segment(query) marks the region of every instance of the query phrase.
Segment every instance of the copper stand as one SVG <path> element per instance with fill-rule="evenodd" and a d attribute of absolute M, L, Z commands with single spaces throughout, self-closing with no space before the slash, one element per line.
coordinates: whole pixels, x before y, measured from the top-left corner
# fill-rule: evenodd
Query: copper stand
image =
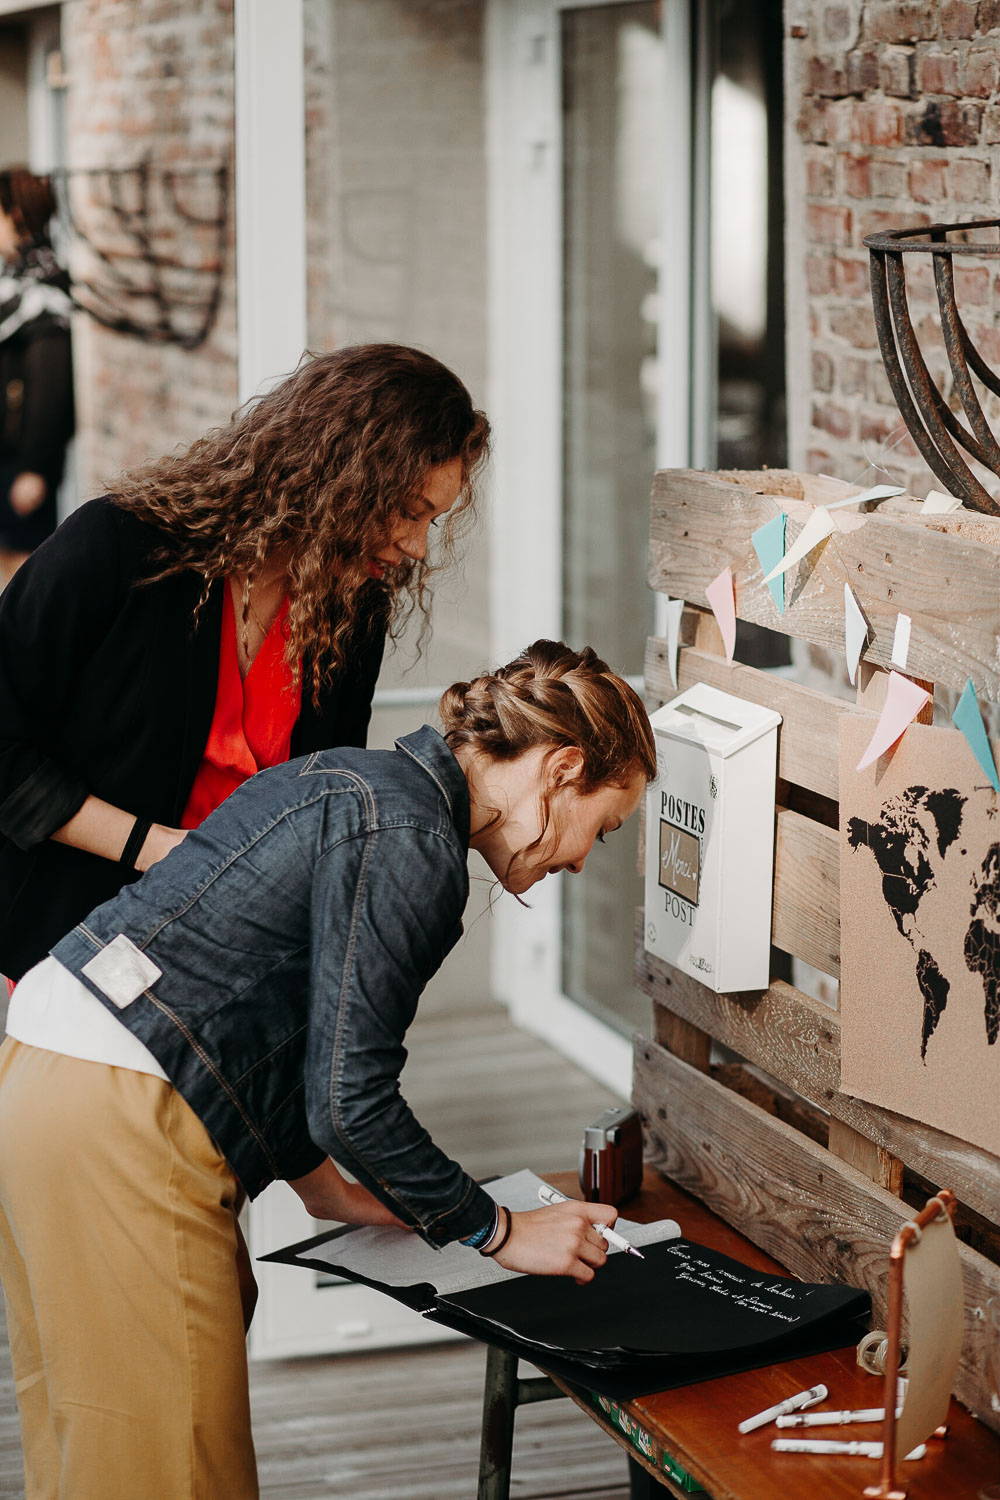
<path fill-rule="evenodd" d="M 918 1241 L 923 1228 L 943 1213 L 954 1219 L 956 1200 L 951 1190 L 944 1189 L 931 1198 L 916 1219 L 905 1224 L 896 1235 L 890 1251 L 887 1341 L 884 1376 L 884 1397 L 883 1446 L 879 1484 L 866 1487 L 863 1493 L 867 1500 L 906 1500 L 907 1488 L 897 1482 L 895 1472 L 895 1436 L 902 1315 L 904 1258 L 907 1248 Z M 947 1429 L 939 1427 L 934 1435 L 944 1435 Z"/>

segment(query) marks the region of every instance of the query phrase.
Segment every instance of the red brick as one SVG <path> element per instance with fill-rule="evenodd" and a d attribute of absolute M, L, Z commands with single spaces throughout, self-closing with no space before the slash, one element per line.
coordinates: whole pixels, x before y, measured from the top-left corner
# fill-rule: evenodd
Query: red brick
<path fill-rule="evenodd" d="M 877 339 L 871 306 L 858 305 L 845 308 L 832 308 L 830 312 L 830 328 L 834 336 L 843 340 L 857 348 L 874 348 L 877 344 Z"/>
<path fill-rule="evenodd" d="M 904 134 L 907 144 L 923 146 L 973 146 L 978 144 L 983 119 L 983 106 L 970 101 L 930 100 L 906 116 Z"/>
<path fill-rule="evenodd" d="M 859 413 L 859 438 L 861 442 L 883 444 L 890 438 L 898 435 L 898 429 L 902 420 L 898 411 L 888 412 L 870 410 Z"/>
<path fill-rule="evenodd" d="M 985 360 L 995 371 L 1000 369 L 1000 328 L 980 325 L 969 329 L 972 340 Z"/>
<path fill-rule="evenodd" d="M 818 256 L 813 255 L 806 258 L 806 276 L 808 291 L 811 296 L 822 296 L 834 292 L 836 285 L 836 271 L 835 258 L 831 255 Z"/>
<path fill-rule="evenodd" d="M 875 158 L 870 160 L 870 171 L 871 191 L 873 198 L 884 197 L 898 198 L 906 195 L 906 166 L 901 162 Z"/>
<path fill-rule="evenodd" d="M 843 96 L 847 91 L 845 69 L 835 61 L 824 57 L 813 56 L 809 62 L 807 87 L 809 92 L 816 96 Z"/>
<path fill-rule="evenodd" d="M 933 39 L 937 34 L 937 5 L 934 0 L 905 0 L 888 3 L 884 0 L 873 0 L 868 8 L 867 23 L 867 33 L 873 40 L 898 43 Z"/>
<path fill-rule="evenodd" d="M 858 198 L 868 198 L 870 194 L 870 157 L 864 156 L 849 155 L 843 158 L 843 182 L 844 190 L 849 197 Z"/>
<path fill-rule="evenodd" d="M 852 110 L 850 122 L 850 139 L 858 144 L 873 146 L 892 146 L 900 143 L 902 136 L 902 126 L 899 106 L 890 101 L 874 100 L 861 103 Z"/>
<path fill-rule="evenodd" d="M 832 197 L 834 188 L 834 163 L 828 156 L 814 156 L 807 159 L 806 165 L 807 183 L 807 192 L 810 197 Z"/>
<path fill-rule="evenodd" d="M 879 55 L 880 85 L 885 94 L 904 98 L 912 96 L 915 91 L 915 56 L 912 48 L 887 46 L 882 48 Z"/>
<path fill-rule="evenodd" d="M 1000 0 L 980 0 L 977 12 L 977 28 L 980 34 L 986 33 L 1000 28 Z"/>
<path fill-rule="evenodd" d="M 962 305 L 984 305 L 988 303 L 990 292 L 990 274 L 986 267 L 966 267 L 961 265 L 956 258 L 954 265 L 954 278 L 957 301 Z"/>
<path fill-rule="evenodd" d="M 830 466 L 834 461 L 827 450 L 813 447 L 808 450 L 806 461 L 807 471 L 814 474 L 831 472 Z"/>
<path fill-rule="evenodd" d="M 893 210 L 868 210 L 857 215 L 856 222 L 857 244 L 869 235 L 882 233 L 897 228 L 904 227 L 901 223 L 901 214 L 905 221 L 905 227 L 915 227 L 928 224 L 930 220 L 926 213 L 897 208 Z"/>
<path fill-rule="evenodd" d="M 847 55 L 847 67 L 846 92 L 853 94 L 864 94 L 877 90 L 880 84 L 879 52 L 869 49 L 853 49 Z"/>
<path fill-rule="evenodd" d="M 835 263 L 837 291 L 842 295 L 853 298 L 868 298 L 870 293 L 869 270 L 867 256 L 863 259 L 837 258 Z"/>
<path fill-rule="evenodd" d="M 910 168 L 909 177 L 910 195 L 915 202 L 925 203 L 940 201 L 947 197 L 947 159 L 921 159 L 913 162 Z"/>
<path fill-rule="evenodd" d="M 833 362 L 830 356 L 815 349 L 812 354 L 812 386 L 814 390 L 825 393 L 831 391 L 833 384 Z"/>
<path fill-rule="evenodd" d="M 1000 144 L 1000 105 L 994 105 L 987 106 L 984 119 L 984 144 Z"/>
<path fill-rule="evenodd" d="M 985 213 L 992 210 L 990 187 L 990 166 L 987 162 L 963 158 L 951 164 L 949 173 L 952 197 L 957 201 L 974 205 Z"/>
<path fill-rule="evenodd" d="M 834 42 L 847 40 L 851 27 L 851 17 L 849 9 L 843 5 L 827 6 L 824 16 L 824 33 L 827 39 Z"/>
<path fill-rule="evenodd" d="M 940 20 L 941 36 L 951 39 L 970 39 L 975 35 L 977 6 L 974 0 L 949 0 L 941 7 Z"/>
<path fill-rule="evenodd" d="M 851 210 L 838 206 L 809 204 L 806 211 L 807 238 L 816 243 L 831 243 L 837 245 L 846 245 L 850 243 L 851 221 Z"/>
<path fill-rule="evenodd" d="M 837 438 L 843 439 L 850 436 L 852 425 L 851 412 L 830 402 L 814 404 L 812 410 L 812 426 L 828 433 Z"/>
<path fill-rule="evenodd" d="M 962 92 L 962 86 L 959 80 L 959 57 L 957 52 L 953 51 L 946 52 L 934 50 L 926 53 L 922 60 L 920 70 L 921 87 L 924 94 L 959 96 Z"/>
<path fill-rule="evenodd" d="M 846 396 L 858 394 L 863 395 L 867 394 L 869 386 L 869 366 L 867 361 L 857 356 L 841 356 L 837 362 L 837 386 L 841 395 Z"/>
<path fill-rule="evenodd" d="M 975 48 L 968 51 L 964 60 L 962 71 L 963 92 L 967 96 L 975 98 L 988 98 L 996 93 L 1000 79 L 1000 68 L 995 48 Z"/>

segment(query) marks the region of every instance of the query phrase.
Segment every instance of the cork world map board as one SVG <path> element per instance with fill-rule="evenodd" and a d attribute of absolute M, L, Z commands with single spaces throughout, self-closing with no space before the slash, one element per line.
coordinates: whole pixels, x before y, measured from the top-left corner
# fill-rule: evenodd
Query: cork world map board
<path fill-rule="evenodd" d="M 854 771 L 871 735 L 872 719 L 846 715 L 841 721 L 840 760 L 841 856 L 841 953 L 842 1091 L 936 1126 L 1000 1155 L 1000 803 L 959 732 L 913 724 L 893 751 L 864 772 Z"/>

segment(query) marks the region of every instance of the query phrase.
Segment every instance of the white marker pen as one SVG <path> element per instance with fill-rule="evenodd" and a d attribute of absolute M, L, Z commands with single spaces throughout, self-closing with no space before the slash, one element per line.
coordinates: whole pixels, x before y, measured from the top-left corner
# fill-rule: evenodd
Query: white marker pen
<path fill-rule="evenodd" d="M 773 1451 L 791 1453 L 834 1454 L 882 1458 L 883 1446 L 882 1442 L 856 1441 L 815 1440 L 800 1438 L 780 1438 L 772 1440 L 771 1447 Z M 904 1456 L 906 1460 L 914 1460 L 922 1458 L 926 1452 L 926 1444 L 920 1444 Z"/>
<path fill-rule="evenodd" d="M 609 1246 L 625 1252 L 643 1260 L 645 1258 L 628 1240 L 605 1225 L 600 1223 L 596 1223 L 592 1226 L 601 1236 Z M 549 1205 L 553 1205 L 568 1201 L 566 1197 L 550 1186 L 544 1186 L 539 1189 L 538 1196 L 541 1201 Z"/>
<path fill-rule="evenodd" d="M 884 1419 L 884 1408 L 799 1413 L 795 1415 L 781 1415 L 776 1420 L 776 1426 L 781 1429 L 830 1425 L 844 1425 L 854 1422 L 878 1422 Z M 896 1414 L 897 1418 L 902 1415 L 902 1407 L 898 1407 Z"/>
<path fill-rule="evenodd" d="M 827 1385 L 821 1384 L 795 1394 L 781 1402 L 738 1424 L 738 1431 L 742 1434 L 746 1434 L 774 1421 L 777 1417 L 797 1411 L 816 1404 L 828 1397 Z"/>

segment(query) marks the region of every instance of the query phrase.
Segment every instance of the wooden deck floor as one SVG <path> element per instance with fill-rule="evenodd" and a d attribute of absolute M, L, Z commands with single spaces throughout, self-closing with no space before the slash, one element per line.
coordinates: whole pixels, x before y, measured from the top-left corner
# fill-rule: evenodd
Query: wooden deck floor
<path fill-rule="evenodd" d="M 273 1500 L 472 1500 L 475 1495 L 485 1352 L 479 1345 L 460 1344 L 323 1359 L 260 1362 L 250 1366 L 253 1419 L 263 1497 Z M 543 1044 L 511 1027 L 501 1008 L 485 1008 L 465 1015 L 432 1013 L 417 1020 L 409 1035 L 410 1057 L 403 1080 L 404 1092 L 437 1141 L 479 1177 L 527 1165 L 539 1171 L 572 1165 L 583 1127 L 613 1100 L 607 1092 Z M 622 1452 L 566 1400 L 525 1408 L 517 1415 L 512 1496 L 526 1500 L 627 1500 L 628 1488 Z M 23 1497 L 18 1429 L 5 1327 L 0 1326 L 0 1496 Z M 143 1496 L 140 1500 L 175 1500 L 169 1496 Z"/>

